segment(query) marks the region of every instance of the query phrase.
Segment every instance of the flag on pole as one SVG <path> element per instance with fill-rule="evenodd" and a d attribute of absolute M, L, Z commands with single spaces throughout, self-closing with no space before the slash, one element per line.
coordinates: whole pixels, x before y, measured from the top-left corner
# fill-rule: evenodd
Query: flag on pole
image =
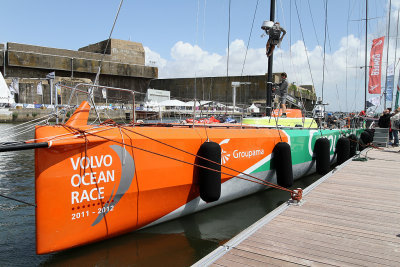
<path fill-rule="evenodd" d="M 37 85 L 37 94 L 39 95 L 43 95 L 43 91 L 42 82 L 40 81 Z"/>
<path fill-rule="evenodd" d="M 9 87 L 10 92 L 15 94 L 19 94 L 19 78 L 13 78 L 11 83 Z"/>
<path fill-rule="evenodd" d="M 379 37 L 381 38 L 374 39 L 373 42 L 371 49 L 370 56 L 370 60 L 368 91 L 371 94 L 380 94 L 381 92 L 381 71 L 382 55 L 383 51 L 384 39 L 386 37 Z"/>
<path fill-rule="evenodd" d="M 371 98 L 366 102 L 370 102 L 373 106 L 379 106 L 380 104 L 381 98 L 380 96 L 376 96 L 376 97 Z"/>
<path fill-rule="evenodd" d="M 387 101 L 391 101 L 393 100 L 393 96 L 394 78 L 394 64 L 392 64 L 388 66 L 387 71 L 386 90 L 386 99 Z"/>
<path fill-rule="evenodd" d="M 374 106 L 370 101 L 366 101 L 366 107 L 367 109 Z"/>
<path fill-rule="evenodd" d="M 55 71 L 51 72 L 46 75 L 46 79 L 55 79 L 55 72 L 53 72 Z"/>
<path fill-rule="evenodd" d="M 399 101 L 400 87 L 400 73 L 399 75 L 399 79 L 398 81 L 396 94 L 395 105 L 394 104 L 395 108 L 396 109 L 397 109 L 399 105 L 398 106 Z"/>

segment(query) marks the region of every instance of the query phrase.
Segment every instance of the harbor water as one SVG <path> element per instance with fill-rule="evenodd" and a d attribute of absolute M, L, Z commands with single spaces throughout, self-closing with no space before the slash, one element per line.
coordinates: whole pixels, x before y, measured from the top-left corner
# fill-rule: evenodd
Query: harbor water
<path fill-rule="evenodd" d="M 0 197 L 0 266 L 35 266 L 39 265 L 50 266 L 189 266 L 202 258 L 219 246 L 230 239 L 284 202 L 290 197 L 288 193 L 274 189 L 270 189 L 178 219 L 128 234 L 100 242 L 56 253 L 45 255 L 35 255 L 35 207 Z M 0 194 L 5 195 L 31 203 L 35 202 L 34 181 L 34 150 L 0 153 Z M 10 124 L 0 124 L 0 132 L 1 142 L 33 139 L 33 132 L 14 137 L 19 131 Z M 312 175 L 296 181 L 294 187 L 304 188 L 318 179 L 319 175 Z"/>

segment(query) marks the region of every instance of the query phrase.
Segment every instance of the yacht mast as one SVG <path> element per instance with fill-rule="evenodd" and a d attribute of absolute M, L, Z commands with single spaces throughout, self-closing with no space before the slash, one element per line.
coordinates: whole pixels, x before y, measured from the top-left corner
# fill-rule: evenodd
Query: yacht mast
<path fill-rule="evenodd" d="M 384 110 L 386 110 L 387 86 L 388 86 L 387 81 L 388 62 L 389 55 L 390 37 L 390 33 L 391 9 L 391 0 L 389 2 L 388 26 L 387 35 L 387 54 L 386 65 L 385 82 L 384 99 Z M 393 95 L 393 92 L 392 93 Z"/>
<path fill-rule="evenodd" d="M 271 115 L 272 101 L 272 86 L 273 66 L 273 52 L 268 58 L 268 74 L 267 78 L 266 97 L 266 116 L 270 116 Z M 271 0 L 270 9 L 270 21 L 274 22 L 275 20 L 275 0 Z"/>
<path fill-rule="evenodd" d="M 397 58 L 397 43 L 398 39 L 399 25 L 399 19 L 400 9 L 398 10 L 397 23 L 396 35 L 395 52 L 394 73 L 396 73 L 396 67 L 398 63 Z M 398 90 L 396 90 L 395 107 L 396 110 L 398 106 L 398 94 L 399 94 Z M 393 107 L 393 100 L 392 98 L 391 107 L 392 109 Z"/>
<path fill-rule="evenodd" d="M 367 109 L 367 105 L 366 107 L 367 99 L 367 69 L 369 70 L 369 68 L 367 68 L 367 48 L 368 42 L 367 43 L 368 38 L 367 33 L 368 35 L 368 0 L 366 0 L 366 17 L 365 22 L 366 20 L 365 40 L 365 76 L 365 84 L 364 101 L 364 110 L 366 113 Z"/>

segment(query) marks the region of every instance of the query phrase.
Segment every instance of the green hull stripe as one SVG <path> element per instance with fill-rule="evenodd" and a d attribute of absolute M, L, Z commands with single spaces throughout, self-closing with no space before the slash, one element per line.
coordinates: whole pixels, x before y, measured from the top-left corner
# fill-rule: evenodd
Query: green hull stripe
<path fill-rule="evenodd" d="M 289 142 L 291 147 L 292 161 L 293 166 L 294 165 L 312 161 L 313 150 L 315 143 L 318 138 L 323 137 L 328 138 L 331 144 L 330 149 L 330 154 L 333 155 L 335 151 L 336 144 L 338 139 L 343 136 L 347 136 L 351 134 L 356 134 L 357 138 L 365 130 L 361 129 L 344 130 L 334 129 L 319 130 L 315 129 L 286 129 L 282 131 L 284 131 L 289 138 Z M 261 166 L 253 171 L 252 173 L 267 171 L 271 169 L 270 160 Z"/>

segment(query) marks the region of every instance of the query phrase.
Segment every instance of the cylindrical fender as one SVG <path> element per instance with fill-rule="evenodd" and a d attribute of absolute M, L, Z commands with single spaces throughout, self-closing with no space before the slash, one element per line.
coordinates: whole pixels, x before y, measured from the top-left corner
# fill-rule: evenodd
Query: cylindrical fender
<path fill-rule="evenodd" d="M 345 137 L 340 137 L 342 138 L 339 138 L 336 145 L 337 163 L 339 165 L 343 163 L 349 159 L 350 157 L 350 141 L 349 139 Z"/>
<path fill-rule="evenodd" d="M 205 168 L 195 166 L 197 175 L 198 176 L 200 196 L 203 201 L 207 202 L 211 202 L 216 201 L 220 198 L 221 192 L 221 166 L 215 163 L 221 163 L 221 148 L 219 144 L 214 142 L 204 142 L 200 147 L 198 151 L 197 155 L 206 159 L 204 159 L 197 157 L 196 162 L 197 165 L 207 167 Z M 214 162 L 207 161 L 209 160 Z"/>
<path fill-rule="evenodd" d="M 314 148 L 314 151 L 316 163 L 316 172 L 319 174 L 324 175 L 330 171 L 330 143 L 328 139 L 326 138 L 320 138 L 316 140 Z"/>
<path fill-rule="evenodd" d="M 362 145 L 361 144 L 361 148 L 360 150 L 364 149 L 369 143 L 373 142 L 373 133 L 368 131 L 363 131 L 365 132 L 362 132 L 360 136 L 360 140 Z"/>
<path fill-rule="evenodd" d="M 282 142 L 278 142 L 275 146 L 273 150 L 273 164 L 276 170 L 277 182 L 280 186 L 287 188 L 293 185 L 293 177 L 292 162 L 290 146 L 288 143 Z"/>
<path fill-rule="evenodd" d="M 348 136 L 348 138 L 350 142 L 350 157 L 352 157 L 356 155 L 358 140 L 357 136 L 354 134 L 352 134 Z"/>

